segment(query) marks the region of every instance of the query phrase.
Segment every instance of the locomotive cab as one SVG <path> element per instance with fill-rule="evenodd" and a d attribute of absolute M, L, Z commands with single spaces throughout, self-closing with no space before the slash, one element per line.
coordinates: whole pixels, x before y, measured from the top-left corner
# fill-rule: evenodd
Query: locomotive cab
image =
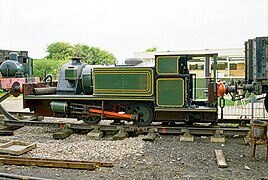
<path fill-rule="evenodd" d="M 155 119 L 158 121 L 162 121 L 166 118 L 166 121 L 174 121 L 197 122 L 217 122 L 217 103 L 216 86 L 213 84 L 216 84 L 216 78 L 210 80 L 208 84 L 208 99 L 200 101 L 195 100 L 196 84 L 196 74 L 190 74 L 188 68 L 188 61 L 195 57 L 200 57 L 213 58 L 215 63 L 217 59 L 217 54 L 179 54 L 177 55 L 156 55 L 155 60 L 155 82 L 156 86 L 155 103 Z"/>

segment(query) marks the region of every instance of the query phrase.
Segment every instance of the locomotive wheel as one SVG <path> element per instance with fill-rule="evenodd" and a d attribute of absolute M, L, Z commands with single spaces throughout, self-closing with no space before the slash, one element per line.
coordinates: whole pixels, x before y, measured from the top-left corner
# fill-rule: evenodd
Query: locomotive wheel
<path fill-rule="evenodd" d="M 88 116 L 79 116 L 78 119 L 81 120 L 82 120 L 86 123 L 91 125 L 96 124 L 97 124 L 101 121 L 101 117 L 99 116 L 92 117 Z M 100 103 L 98 102 L 94 102 L 91 104 L 90 105 L 96 106 L 100 106 Z"/>
<path fill-rule="evenodd" d="M 99 123 L 101 119 L 101 117 L 80 117 L 79 120 L 83 120 L 85 123 L 90 124 L 90 125 Z"/>
<path fill-rule="evenodd" d="M 153 112 L 152 107 L 145 103 L 137 103 L 132 106 L 132 112 L 133 114 L 137 114 L 138 116 L 138 120 L 134 120 L 134 123 L 140 126 L 146 126 L 150 125 L 153 120 L 154 115 Z"/>

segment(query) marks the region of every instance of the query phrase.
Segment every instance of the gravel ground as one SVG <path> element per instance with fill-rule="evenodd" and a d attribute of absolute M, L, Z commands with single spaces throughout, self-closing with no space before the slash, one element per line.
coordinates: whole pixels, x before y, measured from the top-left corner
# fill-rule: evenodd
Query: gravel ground
<path fill-rule="evenodd" d="M 194 142 L 179 142 L 179 136 L 160 136 L 153 142 L 146 142 L 142 141 L 143 136 L 134 137 L 118 141 L 111 141 L 106 138 L 98 141 L 90 140 L 84 135 L 74 134 L 63 140 L 54 140 L 51 135 L 59 129 L 52 128 L 36 127 L 24 127 L 15 131 L 15 136 L 6 136 L 0 137 L 0 139 L 25 141 L 30 143 L 37 142 L 37 148 L 23 155 L 27 157 L 34 157 L 99 161 L 104 161 L 113 162 L 115 166 L 111 168 L 101 167 L 93 171 L 83 170 L 52 168 L 31 167 L 23 166 L 10 166 L 4 165 L 0 166 L 0 173 L 8 173 L 52 179 L 62 179 L 66 180 L 79 179 L 172 179 L 268 179 L 268 171 L 267 173 L 268 164 L 265 160 L 266 147 L 262 145 L 257 146 L 255 162 L 250 162 L 251 147 L 244 145 L 242 137 L 227 137 L 225 143 L 210 143 L 210 137 L 195 137 Z M 223 150 L 228 166 L 227 168 L 218 168 L 214 152 L 217 148 Z M 3 106 L 10 110 L 18 110 L 21 106 L 21 100 L 10 99 L 3 102 Z M 45 121 L 51 121 L 56 119 L 50 118 L 45 118 Z"/>

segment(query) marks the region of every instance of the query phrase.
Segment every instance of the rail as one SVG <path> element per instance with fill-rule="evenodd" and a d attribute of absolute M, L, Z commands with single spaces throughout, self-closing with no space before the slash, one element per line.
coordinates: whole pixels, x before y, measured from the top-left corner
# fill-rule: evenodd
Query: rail
<path fill-rule="evenodd" d="M 223 133 L 223 135 L 247 135 L 250 129 L 248 128 L 243 128 L 243 129 L 235 127 L 231 128 L 232 127 L 200 127 L 186 126 L 170 127 L 166 127 L 158 125 L 154 125 L 143 127 L 136 126 L 130 125 L 112 125 L 108 124 L 106 125 L 104 124 L 90 125 L 83 123 L 73 123 L 51 122 L 45 122 L 29 121 L 21 120 L 23 121 L 9 120 L 4 120 L 5 124 L 8 126 L 17 126 L 21 127 L 26 126 L 32 126 L 61 128 L 66 125 L 69 129 L 77 131 L 82 131 L 86 130 L 90 131 L 96 128 L 97 126 L 100 131 L 118 131 L 123 128 L 126 132 L 140 132 L 147 133 L 151 131 L 152 130 L 157 133 L 164 134 L 177 134 L 179 135 L 184 133 L 183 129 L 188 129 L 191 134 L 196 135 L 211 135 L 215 134 L 216 130 L 221 130 Z"/>

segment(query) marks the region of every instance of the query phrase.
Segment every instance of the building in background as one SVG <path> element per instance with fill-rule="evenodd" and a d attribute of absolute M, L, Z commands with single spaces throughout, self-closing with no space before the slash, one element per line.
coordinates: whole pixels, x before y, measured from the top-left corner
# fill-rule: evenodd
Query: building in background
<path fill-rule="evenodd" d="M 146 64 L 154 64 L 155 59 L 154 58 L 155 54 L 162 55 L 169 54 L 199 54 L 218 53 L 217 68 L 217 78 L 229 82 L 233 79 L 245 79 L 245 59 L 244 48 L 233 48 L 231 49 L 216 49 L 194 50 L 170 51 L 146 52 L 138 52 L 134 53 L 134 58 L 142 58 Z M 202 99 L 207 97 L 207 86 L 209 77 L 214 75 L 209 74 L 213 69 L 214 65 L 213 58 L 207 61 L 204 57 L 200 58 L 196 57 L 188 62 L 188 68 L 191 74 L 196 74 L 196 91 L 194 96 L 198 99 Z"/>
<path fill-rule="evenodd" d="M 172 51 L 168 51 L 146 52 L 135 52 L 134 55 L 135 58 L 142 58 L 146 64 L 154 64 L 154 58 L 155 54 L 185 54 L 189 53 L 194 54 L 217 53 L 218 53 L 217 74 L 218 78 L 244 78 L 245 62 L 244 48 L 233 48 L 231 49 L 214 49 L 196 50 L 192 50 Z M 196 58 L 188 62 L 190 73 L 198 75 L 197 76 L 197 78 L 205 78 L 205 58 Z M 212 71 L 213 65 L 213 60 L 211 60 L 208 68 Z"/>

